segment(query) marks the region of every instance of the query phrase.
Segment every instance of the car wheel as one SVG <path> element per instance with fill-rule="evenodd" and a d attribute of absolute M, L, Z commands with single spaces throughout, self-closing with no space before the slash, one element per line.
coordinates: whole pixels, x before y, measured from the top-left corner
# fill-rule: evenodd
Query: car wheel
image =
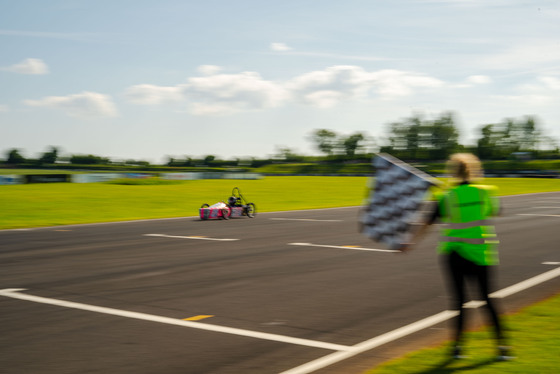
<path fill-rule="evenodd" d="M 254 203 L 248 203 L 246 207 L 246 215 L 250 218 L 254 218 L 256 213 L 256 208 Z"/>

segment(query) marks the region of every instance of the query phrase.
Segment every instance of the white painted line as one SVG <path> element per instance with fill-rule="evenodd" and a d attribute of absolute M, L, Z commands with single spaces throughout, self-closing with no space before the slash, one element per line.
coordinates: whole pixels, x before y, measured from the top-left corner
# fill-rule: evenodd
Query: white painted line
<path fill-rule="evenodd" d="M 236 241 L 240 239 L 237 239 L 217 238 L 212 238 L 200 236 L 178 236 L 162 234 L 144 234 L 144 236 L 155 237 L 175 238 L 182 239 L 202 240 L 215 241 Z"/>
<path fill-rule="evenodd" d="M 298 367 L 285 371 L 279 374 L 307 374 L 331 365 L 372 349 L 387 343 L 406 336 L 445 321 L 457 315 L 459 311 L 444 311 L 437 314 L 418 321 L 374 338 L 363 342 L 353 346 L 351 350 L 344 352 L 336 352 L 313 361 L 311 361 Z"/>
<path fill-rule="evenodd" d="M 527 216 L 532 216 L 549 217 L 560 217 L 560 215 L 541 214 L 518 214 L 516 215 Z"/>
<path fill-rule="evenodd" d="M 493 293 L 488 296 L 496 298 L 503 298 L 537 285 L 544 282 L 552 279 L 556 277 L 560 276 L 560 267 L 554 269 L 541 274 L 516 284 Z"/>
<path fill-rule="evenodd" d="M 366 251 L 387 252 L 393 252 L 391 253 L 399 252 L 401 252 L 397 250 L 381 249 L 368 248 L 349 246 L 342 246 L 326 245 L 307 243 L 288 243 L 288 245 L 298 246 L 317 247 L 331 248 L 340 249 L 346 249 L 355 250 Z"/>
<path fill-rule="evenodd" d="M 6 229 L 0 230 L 0 232 L 9 231 L 17 231 L 40 230 L 47 230 L 59 228 L 79 227 L 83 227 L 105 225 L 120 224 L 137 223 L 150 222 L 155 221 L 178 220 L 182 220 L 192 218 L 196 218 L 200 216 L 188 216 L 186 217 L 175 217 L 161 218 L 145 219 L 131 220 L 119 221 L 101 222 L 74 224 L 63 225 L 51 226 L 35 227 L 14 229 Z"/>
<path fill-rule="evenodd" d="M 541 264 L 546 265 L 560 265 L 560 262 L 544 262 Z"/>
<path fill-rule="evenodd" d="M 344 352 L 336 352 L 283 372 L 279 374 L 308 374 L 372 349 L 387 343 L 401 338 L 450 319 L 458 315 L 459 311 L 453 311 L 447 310 L 442 312 L 368 340 L 353 346 L 351 349 Z M 496 292 L 490 295 L 492 297 L 505 297 L 521 291 L 554 278 L 560 275 L 560 267 Z M 482 301 L 471 301 L 464 306 L 471 307 L 481 306 L 486 303 Z"/>
<path fill-rule="evenodd" d="M 273 220 L 292 221 L 299 221 L 318 222 L 343 222 L 343 220 L 335 220 L 317 219 L 305 219 L 279 218 L 269 218 L 269 220 Z"/>
<path fill-rule="evenodd" d="M 480 307 L 486 304 L 486 302 L 485 301 L 477 300 L 472 300 L 464 304 L 463 305 L 464 308 L 471 308 L 475 309 Z"/>
<path fill-rule="evenodd" d="M 97 306 L 31 295 L 19 293 L 25 289 L 5 289 L 0 291 L 0 296 L 63 307 L 111 315 L 148 321 L 216 332 L 236 335 L 279 342 L 338 351 L 346 351 L 352 348 L 348 346 L 286 336 L 234 328 L 184 320 L 123 310 Z"/>

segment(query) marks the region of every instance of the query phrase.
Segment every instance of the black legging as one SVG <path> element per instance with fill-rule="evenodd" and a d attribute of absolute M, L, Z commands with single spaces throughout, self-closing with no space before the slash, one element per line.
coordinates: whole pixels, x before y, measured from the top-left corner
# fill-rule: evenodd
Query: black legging
<path fill-rule="evenodd" d="M 490 271 L 489 266 L 484 266 L 478 265 L 460 256 L 457 252 L 453 251 L 450 255 L 445 256 L 447 261 L 447 267 L 453 287 L 454 299 L 453 307 L 460 312 L 455 324 L 455 340 L 458 345 L 461 341 L 464 327 L 465 313 L 465 309 L 463 305 L 465 302 L 465 280 L 468 278 L 475 278 L 477 282 L 481 298 L 486 302 L 486 306 L 491 322 L 494 326 L 496 338 L 499 344 L 503 344 L 503 338 L 502 329 L 495 304 L 489 297 L 489 285 Z"/>

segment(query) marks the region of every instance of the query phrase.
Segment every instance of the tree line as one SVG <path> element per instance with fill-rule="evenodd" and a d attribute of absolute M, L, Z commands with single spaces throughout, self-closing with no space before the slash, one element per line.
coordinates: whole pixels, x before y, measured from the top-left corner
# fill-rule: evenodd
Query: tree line
<path fill-rule="evenodd" d="M 509 118 L 494 124 L 481 125 L 474 145 L 463 145 L 459 143 L 460 132 L 453 113 L 445 112 L 433 119 L 426 119 L 418 114 L 389 124 L 386 129 L 386 135 L 379 140 L 369 136 L 364 132 L 356 132 L 348 135 L 340 134 L 328 129 L 316 129 L 308 136 L 315 148 L 322 156 L 303 156 L 288 147 L 279 147 L 275 155 L 265 159 L 253 158 L 249 160 L 221 160 L 211 154 L 197 159 L 186 155 L 183 159 L 168 157 L 165 167 L 231 167 L 240 166 L 257 167 L 272 163 L 283 162 L 299 163 L 304 162 L 355 162 L 368 159 L 377 151 L 391 154 L 398 158 L 409 161 L 433 161 L 444 160 L 451 154 L 457 152 L 472 152 L 484 160 L 504 160 L 516 158 L 560 159 L 560 152 L 557 140 L 546 135 L 539 125 L 535 117 Z M 151 166 L 148 161 L 136 160 L 113 161 L 108 158 L 94 155 L 73 155 L 60 158 L 59 149 L 52 146 L 37 159 L 26 159 L 18 149 L 12 149 L 7 152 L 4 162 L 6 166 L 24 166 L 43 167 L 60 163 L 75 165 L 103 165 L 145 167 Z"/>

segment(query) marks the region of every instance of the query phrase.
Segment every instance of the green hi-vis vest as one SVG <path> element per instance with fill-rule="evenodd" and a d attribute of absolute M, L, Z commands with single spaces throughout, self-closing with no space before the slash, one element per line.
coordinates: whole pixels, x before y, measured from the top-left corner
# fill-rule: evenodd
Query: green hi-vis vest
<path fill-rule="evenodd" d="M 442 197 L 439 204 L 440 214 L 444 226 L 440 240 L 439 249 L 440 253 L 449 253 L 455 251 L 464 258 L 480 265 L 494 265 L 498 264 L 497 246 L 498 242 L 494 227 L 489 218 L 497 215 L 499 211 L 499 202 L 496 196 L 495 187 L 479 185 L 462 184 L 447 191 Z"/>

